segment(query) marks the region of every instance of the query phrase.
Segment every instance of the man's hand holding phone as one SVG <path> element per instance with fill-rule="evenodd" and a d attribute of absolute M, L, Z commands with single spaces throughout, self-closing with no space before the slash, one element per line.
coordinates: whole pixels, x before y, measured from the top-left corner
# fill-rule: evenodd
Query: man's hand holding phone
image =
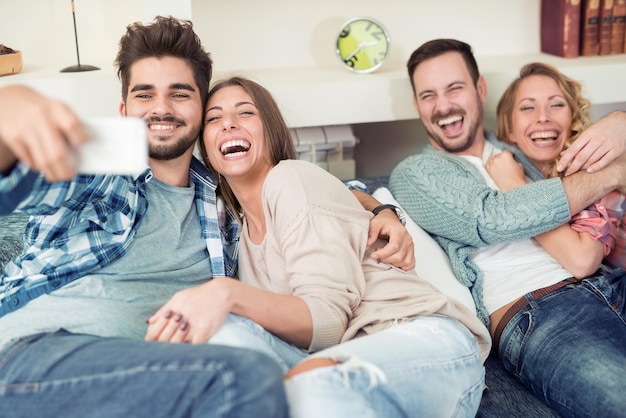
<path fill-rule="evenodd" d="M 147 128 L 144 121 L 138 118 L 97 118 L 82 120 L 63 102 L 42 96 L 29 87 L 21 85 L 10 85 L 0 89 L 0 93 L 3 99 L 0 103 L 0 172 L 6 173 L 19 161 L 44 174 L 47 180 L 51 182 L 69 180 L 78 173 L 136 174 L 148 166 Z"/>

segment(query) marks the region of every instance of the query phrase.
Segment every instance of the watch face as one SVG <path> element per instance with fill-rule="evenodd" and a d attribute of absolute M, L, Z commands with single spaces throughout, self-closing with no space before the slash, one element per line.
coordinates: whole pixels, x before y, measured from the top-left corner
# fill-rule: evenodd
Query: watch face
<path fill-rule="evenodd" d="M 378 22 L 370 18 L 356 18 L 345 23 L 337 39 L 337 54 L 345 66 L 351 70 L 360 73 L 368 73 L 373 71 L 382 66 L 388 57 L 390 46 L 390 38 L 386 29 Z"/>

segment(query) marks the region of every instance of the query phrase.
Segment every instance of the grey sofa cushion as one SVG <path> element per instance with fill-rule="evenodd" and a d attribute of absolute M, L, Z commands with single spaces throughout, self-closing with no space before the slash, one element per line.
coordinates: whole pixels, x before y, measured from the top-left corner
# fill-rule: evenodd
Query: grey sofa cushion
<path fill-rule="evenodd" d="M 12 259 L 20 253 L 22 248 L 22 241 L 11 237 L 4 237 L 0 243 L 0 270 L 3 269 L 7 262 Z"/>
<path fill-rule="evenodd" d="M 4 269 L 7 262 L 17 256 L 22 251 L 23 245 L 23 234 L 25 225 L 28 219 L 28 216 L 20 213 L 15 213 L 7 216 L 0 217 L 0 270 Z"/>

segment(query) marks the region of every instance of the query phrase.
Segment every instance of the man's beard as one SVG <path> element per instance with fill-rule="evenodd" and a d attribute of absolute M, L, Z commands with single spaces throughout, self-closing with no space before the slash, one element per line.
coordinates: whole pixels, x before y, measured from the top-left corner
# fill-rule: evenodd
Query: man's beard
<path fill-rule="evenodd" d="M 198 133 L 192 133 L 181 138 L 173 144 L 169 144 L 165 145 L 161 144 L 154 145 L 150 145 L 149 150 L 149 157 L 156 160 L 160 160 L 164 161 L 176 159 L 188 151 L 188 149 L 194 145 L 198 137 Z"/>
<path fill-rule="evenodd" d="M 195 144 L 200 132 L 200 127 L 193 126 L 191 132 L 179 139 L 174 144 L 161 144 L 161 141 L 166 142 L 168 138 L 156 136 L 156 144 L 150 144 L 149 151 L 149 157 L 156 160 L 166 161 L 175 159 L 181 156 L 186 152 Z M 164 118 L 152 118 L 146 122 L 163 121 L 176 123 L 182 127 L 186 127 L 187 125 L 184 121 L 173 118 L 166 117 Z"/>
<path fill-rule="evenodd" d="M 459 110 L 453 110 L 444 115 L 442 114 L 433 115 L 433 124 L 438 123 L 435 121 L 456 115 L 463 115 L 463 123 L 469 123 L 469 128 L 467 134 L 464 138 L 455 139 L 452 144 L 446 142 L 446 137 L 435 132 L 434 132 L 423 124 L 424 128 L 431 139 L 444 151 L 454 154 L 461 153 L 469 149 L 475 142 L 479 124 L 483 117 L 483 111 L 482 106 L 479 105 L 478 117 L 473 120 L 468 120 L 466 113 Z"/>

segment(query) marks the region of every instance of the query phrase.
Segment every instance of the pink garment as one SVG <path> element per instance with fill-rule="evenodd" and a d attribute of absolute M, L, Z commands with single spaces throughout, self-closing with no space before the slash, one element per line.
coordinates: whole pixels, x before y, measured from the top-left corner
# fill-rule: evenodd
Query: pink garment
<path fill-rule="evenodd" d="M 591 235 L 592 238 L 603 242 L 604 248 L 605 262 L 614 267 L 626 268 L 626 217 L 623 215 L 626 210 L 626 196 L 618 191 L 613 191 L 573 217 L 570 222 L 572 229 L 578 232 L 585 232 Z"/>

